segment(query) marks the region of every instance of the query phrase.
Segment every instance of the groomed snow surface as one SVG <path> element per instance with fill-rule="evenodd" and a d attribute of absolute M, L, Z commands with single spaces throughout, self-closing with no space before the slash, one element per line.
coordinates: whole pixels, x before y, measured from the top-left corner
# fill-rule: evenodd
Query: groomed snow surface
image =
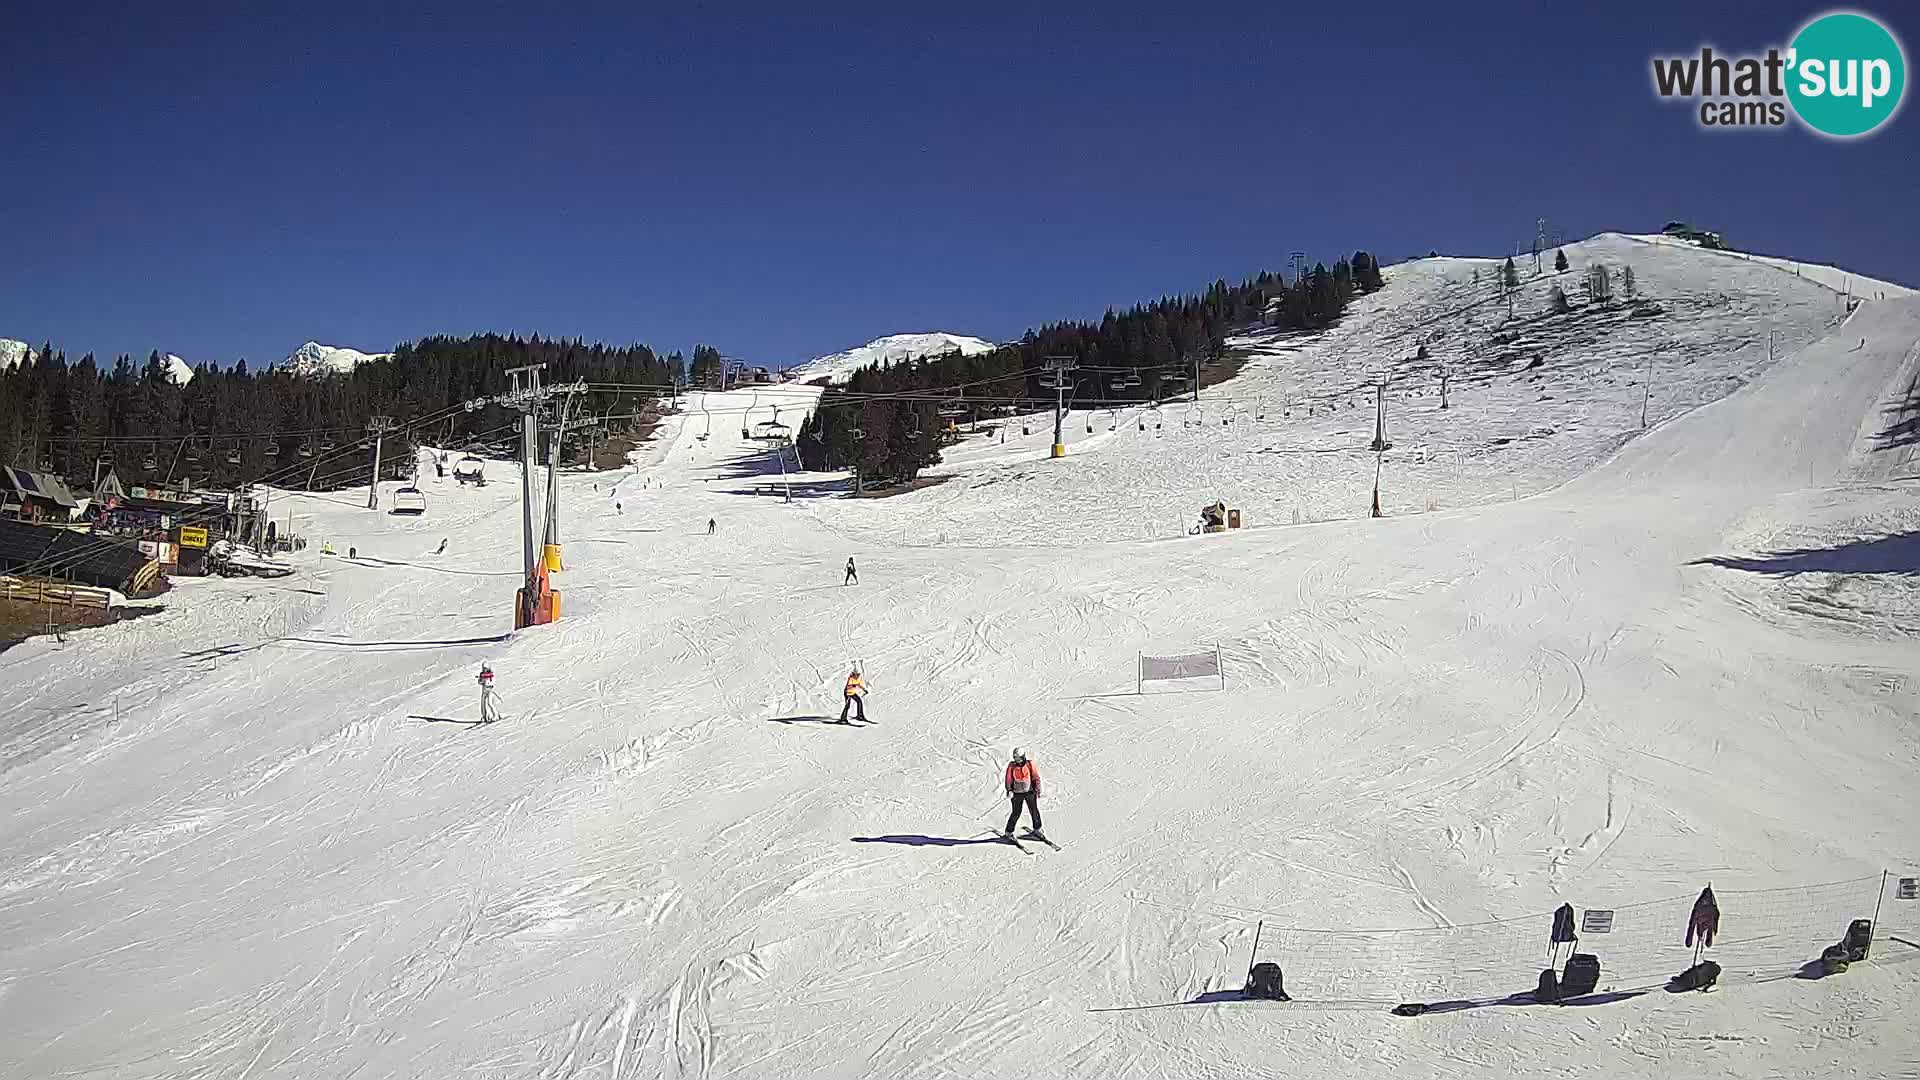
<path fill-rule="evenodd" d="M 562 476 L 563 619 L 510 636 L 521 530 L 515 467 L 494 462 L 481 490 L 427 478 L 428 514 L 409 519 L 364 510 L 353 491 L 284 500 L 310 545 L 288 579 L 182 582 L 166 612 L 0 656 L 0 1074 L 26 1077 L 867 1077 L 1894 1076 L 1920 1062 L 1920 903 L 1887 898 L 1874 959 L 1821 981 L 1792 977 L 1879 899 L 1881 870 L 1916 874 L 1915 454 L 1905 428 L 1920 367 L 1920 300 L 1869 301 L 1849 316 L 1818 283 L 1744 261 L 1605 238 L 1670 314 L 1658 332 L 1597 323 L 1528 327 L 1547 363 L 1462 377 L 1444 414 L 1418 396 L 1398 409 L 1386 468 L 1417 477 L 1404 446 L 1461 458 L 1437 511 L 1392 486 L 1385 520 L 1354 517 L 1351 442 L 1371 437 L 1371 408 L 1345 407 L 1367 375 L 1410 352 L 1417 314 L 1471 288 L 1467 259 L 1406 264 L 1340 328 L 1314 340 L 1262 341 L 1244 374 L 1219 388 L 1245 414 L 1222 434 L 1083 431 L 1057 463 L 1033 440 L 979 440 L 954 453 L 953 481 L 891 500 L 830 499 L 839 477 L 790 475 L 739 429 L 807 404 L 804 388 L 697 396 L 624 474 Z M 1494 1000 L 1530 988 L 1546 957 L 1546 920 L 1485 926 L 1561 904 L 1615 909 L 1616 930 L 1581 940 L 1604 964 L 1598 1003 L 1561 1009 L 1502 1003 L 1405 1019 L 1394 1001 Z M 1006 817 L 999 772 L 1015 744 L 1039 764 L 1050 848 L 1024 854 L 987 836 Z M 1721 899 L 1720 992 L 1670 995 L 1657 988 L 1692 958 L 1680 941 L 1690 899 L 1709 881 Z M 1134 694 L 1137 656 L 1220 648 L 1226 690 Z M 1259 509 L 1254 528 L 1219 536 L 1172 535 L 1216 494 Z M 1260 923 L 1260 958 L 1284 965 L 1291 1005 L 1238 999 Z M 871 726 L 829 724 L 853 659 L 869 676 Z M 1650 430 L 1640 435 L 1636 350 L 1660 349 Z M 491 663 L 508 718 L 477 727 L 476 670 Z M 1468 369 L 1467 332 L 1442 319 L 1429 352 Z M 1333 521 L 1280 524 L 1292 500 Z M 1556 430 L 1485 450 L 1524 423 Z M 1160 539 L 1138 527 L 1144 507 L 1169 522 Z"/>

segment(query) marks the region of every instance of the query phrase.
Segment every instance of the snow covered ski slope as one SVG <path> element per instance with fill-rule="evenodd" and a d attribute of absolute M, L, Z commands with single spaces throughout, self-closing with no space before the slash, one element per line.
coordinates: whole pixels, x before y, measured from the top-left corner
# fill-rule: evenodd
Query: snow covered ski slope
<path fill-rule="evenodd" d="M 872 540 L 940 545 L 1078 543 L 1181 535 L 1203 505 L 1222 498 L 1257 526 L 1365 517 L 1371 505 L 1376 383 L 1386 380 L 1389 449 L 1382 463 L 1381 503 L 1390 516 L 1509 500 L 1535 494 L 1589 471 L 1638 434 L 1745 386 L 1776 361 L 1830 332 L 1847 313 L 1842 294 L 1809 277 L 1690 246 L 1656 246 L 1613 233 L 1565 246 L 1570 272 L 1522 277 L 1511 322 L 1495 287 L 1501 261 L 1441 257 L 1386 268 L 1387 288 L 1357 300 L 1342 324 L 1315 336 L 1252 335 L 1236 343 L 1251 358 L 1238 377 L 1188 400 L 1147 408 L 1076 410 L 1065 425 L 1068 458 L 1050 464 L 1051 415 L 1039 416 L 946 452 L 949 482 L 900 497 L 914 509 L 862 502 L 833 507 L 835 527 Z M 1619 296 L 1621 268 L 1632 266 L 1639 303 L 1591 311 L 1583 301 L 1582 276 L 1595 262 L 1609 266 Z M 1548 291 L 1557 284 L 1572 298 L 1569 314 L 1552 314 Z M 1441 371 L 1449 373 L 1447 409 L 1441 409 Z"/>
<path fill-rule="evenodd" d="M 1594 351 L 1561 378 L 1589 389 L 1555 424 L 1595 433 L 1461 474 L 1458 504 L 1237 533 L 1145 539 L 1114 467 L 1166 461 L 1166 497 L 1184 518 L 1209 497 L 1165 446 L 1116 429 L 1050 471 L 981 446 L 954 482 L 891 500 L 830 500 L 831 477 L 790 476 L 742 433 L 772 410 L 766 391 L 696 396 L 632 472 L 563 478 L 564 619 L 509 635 L 520 528 L 511 466 L 494 465 L 485 489 L 426 480 L 429 513 L 411 521 L 360 510 L 352 493 L 293 498 L 296 529 L 358 559 L 308 555 L 302 574 L 279 582 L 193 582 L 165 613 L 0 656 L 0 1075 L 84 1077 L 924 1077 L 1896 1075 L 1920 1058 L 1920 951 L 1884 939 L 1873 960 L 1825 981 L 1789 977 L 1873 906 L 1881 870 L 1920 867 L 1910 790 L 1920 754 L 1910 559 L 1920 514 L 1913 443 L 1897 434 L 1920 364 L 1920 300 L 1872 301 L 1848 316 L 1803 279 L 1728 261 L 1734 344 L 1674 323 L 1663 347 L 1676 370 L 1735 373 L 1682 379 L 1643 437 L 1620 434 L 1635 357 Z M 1342 402 L 1374 356 L 1401 356 L 1407 333 L 1361 311 L 1297 369 L 1262 363 L 1220 389 L 1242 405 L 1327 402 L 1291 440 L 1361 429 Z M 1493 924 L 1565 902 L 1619 911 L 1615 935 L 1582 938 L 1602 960 L 1605 1004 L 1556 1010 L 1500 1005 L 1405 1019 L 1386 1011 L 1397 1000 L 1490 999 L 1531 988 L 1545 952 L 1545 925 Z M 1525 372 L 1462 387 L 1446 417 L 1405 409 L 1398 445 L 1488 443 L 1521 419 Z M 1724 908 L 1721 993 L 1668 996 L 1657 985 L 1686 964 L 1683 903 L 1710 880 Z M 1016 744 L 1043 770 L 1045 829 L 1062 847 L 1025 856 L 993 838 L 1007 812 L 1000 771 Z M 1225 691 L 1135 695 L 1138 654 L 1218 646 L 1228 671 Z M 1188 455 L 1249 486 L 1286 463 L 1250 437 Z M 1262 921 L 1260 957 L 1285 966 L 1292 1005 L 1237 999 Z M 831 725 L 853 660 L 865 668 L 875 726 Z M 507 719 L 477 728 L 476 671 L 491 664 Z M 1916 904 L 1888 899 L 1882 932 L 1920 941 Z M 1644 279 L 1718 274 L 1662 250 Z M 1467 268 L 1420 264 L 1431 302 Z M 1506 468 L 1536 497 L 1474 493 Z"/>

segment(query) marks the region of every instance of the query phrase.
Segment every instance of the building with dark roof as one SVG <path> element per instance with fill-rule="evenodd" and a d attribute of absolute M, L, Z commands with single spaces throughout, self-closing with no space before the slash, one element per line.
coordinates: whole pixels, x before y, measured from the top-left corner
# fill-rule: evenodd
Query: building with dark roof
<path fill-rule="evenodd" d="M 58 476 L 8 466 L 0 466 L 0 516 L 19 520 L 64 522 L 70 520 L 79 503 Z"/>

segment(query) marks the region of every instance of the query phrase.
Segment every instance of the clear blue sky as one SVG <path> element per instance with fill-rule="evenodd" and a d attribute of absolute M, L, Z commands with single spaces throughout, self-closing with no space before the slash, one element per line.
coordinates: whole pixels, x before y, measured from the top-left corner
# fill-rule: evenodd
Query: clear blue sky
<path fill-rule="evenodd" d="M 993 338 L 1283 264 L 1293 249 L 1326 259 L 1359 246 L 1389 261 L 1417 253 L 1495 254 L 1530 234 L 1542 214 L 1571 239 L 1604 229 L 1653 230 L 1672 217 L 1696 220 L 1747 246 L 1920 284 L 1920 113 L 1912 103 L 1876 137 L 1842 145 L 1800 132 L 1710 135 L 1650 92 L 1649 55 L 1782 44 L 1820 5 L 1653 3 L 1465 5 L 1376 1 L 1305 17 L 1298 6 L 1157 4 L 1130 15 L 1036 16 L 1010 6 L 975 16 L 663 17 L 541 5 L 539 17 L 495 11 L 413 19 L 339 3 L 288 15 L 269 3 L 217 14 L 137 14 L 53 4 L 12 4 L 1 35 L 0 336 L 53 341 L 71 356 L 168 349 L 195 361 L 274 361 L 309 338 L 371 350 L 430 333 L 511 330 L 686 349 L 701 341 L 753 360 L 783 364 L 895 331 L 943 329 Z M 1893 24 L 1914 59 L 1920 21 L 1904 4 L 1864 8 Z"/>

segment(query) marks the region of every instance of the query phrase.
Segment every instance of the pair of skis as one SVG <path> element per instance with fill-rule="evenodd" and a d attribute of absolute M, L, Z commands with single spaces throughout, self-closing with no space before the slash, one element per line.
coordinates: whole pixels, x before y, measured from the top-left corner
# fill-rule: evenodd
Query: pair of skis
<path fill-rule="evenodd" d="M 1035 853 L 1020 842 L 1022 840 L 1032 840 L 1044 843 L 1056 851 L 1061 851 L 1060 846 L 1041 833 L 1029 830 L 1016 838 L 1013 834 L 1003 833 L 998 834 L 1001 839 L 1027 854 Z"/>

